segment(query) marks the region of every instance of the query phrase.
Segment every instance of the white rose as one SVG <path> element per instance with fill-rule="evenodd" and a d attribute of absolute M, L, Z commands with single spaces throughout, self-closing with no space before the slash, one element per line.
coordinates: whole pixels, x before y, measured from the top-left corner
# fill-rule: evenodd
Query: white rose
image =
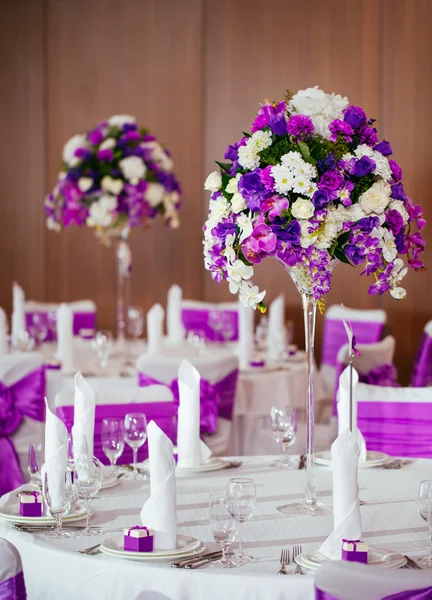
<path fill-rule="evenodd" d="M 69 165 L 69 166 L 74 167 L 78 166 L 82 161 L 81 158 L 75 156 L 70 160 Z"/>
<path fill-rule="evenodd" d="M 226 187 L 226 192 L 230 194 L 234 194 L 238 192 L 238 180 L 236 177 L 232 177 L 234 178 L 231 178 Z"/>
<path fill-rule="evenodd" d="M 396 299 L 401 300 L 399 299 L 404 299 L 406 296 L 406 291 L 404 288 L 400 287 L 396 287 L 396 288 L 390 290 L 390 294 Z"/>
<path fill-rule="evenodd" d="M 116 145 L 116 142 L 114 138 L 107 137 L 100 145 L 99 148 L 100 150 L 111 149 Z"/>
<path fill-rule="evenodd" d="M 315 208 L 312 202 L 308 200 L 299 198 L 292 204 L 291 208 L 292 216 L 297 219 L 309 219 L 314 215 Z"/>
<path fill-rule="evenodd" d="M 136 123 L 136 121 L 135 117 L 128 115 L 115 115 L 111 117 L 108 120 L 109 125 L 121 128 L 123 125 L 128 124 L 132 124 Z"/>
<path fill-rule="evenodd" d="M 209 191 L 213 193 L 218 191 L 221 187 L 222 183 L 222 179 L 220 173 L 216 171 L 215 171 L 211 173 L 210 173 L 207 178 L 204 184 L 204 189 Z"/>
<path fill-rule="evenodd" d="M 377 182 L 376 182 L 365 192 L 360 196 L 359 203 L 364 212 L 368 214 L 371 213 L 375 213 L 379 214 L 383 212 L 389 203 L 391 189 L 389 184 L 382 180 Z"/>
<path fill-rule="evenodd" d="M 149 203 L 153 207 L 158 206 L 162 202 L 164 195 L 165 190 L 162 184 L 150 182 L 144 194 L 145 198 Z"/>
<path fill-rule="evenodd" d="M 88 143 L 85 135 L 77 134 L 68 140 L 64 146 L 63 151 L 63 161 L 70 165 L 73 158 L 74 158 L 74 154 L 77 149 L 83 147 L 87 147 Z"/>
<path fill-rule="evenodd" d="M 232 198 L 231 203 L 232 212 L 237 213 L 241 212 L 241 211 L 245 210 L 246 206 L 245 201 L 243 197 L 240 193 L 235 193 Z"/>
<path fill-rule="evenodd" d="M 93 179 L 88 177 L 83 177 L 78 180 L 78 184 L 77 184 L 80 191 L 84 193 L 86 192 L 92 187 L 93 183 Z"/>
<path fill-rule="evenodd" d="M 117 201 L 115 197 L 106 195 L 103 195 L 99 200 L 91 204 L 89 212 L 89 216 L 87 219 L 87 225 L 91 227 L 109 227 L 113 221 L 113 216 L 112 212 L 117 206 Z"/>
<path fill-rule="evenodd" d="M 113 179 L 108 176 L 104 176 L 101 181 L 101 188 L 105 191 L 114 195 L 119 195 L 122 190 L 124 185 L 122 180 L 118 179 Z"/>
<path fill-rule="evenodd" d="M 139 180 L 144 178 L 147 168 L 143 161 L 140 157 L 135 156 L 131 156 L 121 160 L 119 163 L 120 168 L 125 178 L 134 184 L 138 184 Z"/>

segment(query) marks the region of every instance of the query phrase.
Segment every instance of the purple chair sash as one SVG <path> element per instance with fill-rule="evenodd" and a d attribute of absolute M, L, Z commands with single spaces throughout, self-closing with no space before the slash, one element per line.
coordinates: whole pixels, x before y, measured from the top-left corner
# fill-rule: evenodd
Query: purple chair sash
<path fill-rule="evenodd" d="M 209 324 L 209 318 L 210 310 L 203 308 L 182 308 L 182 320 L 186 332 L 200 330 L 203 332 L 207 341 L 223 342 L 224 340 L 223 335 L 219 332 L 214 331 Z M 237 341 L 239 338 L 239 333 L 238 312 L 231 310 L 221 310 L 220 312 L 225 315 L 229 315 L 233 319 L 234 331 L 231 341 Z"/>
<path fill-rule="evenodd" d="M 25 583 L 23 573 L 22 571 L 16 575 L 4 581 L 0 582 L 0 600 L 26 600 L 27 598 Z"/>
<path fill-rule="evenodd" d="M 96 313 L 92 310 L 87 312 L 73 312 L 73 335 L 78 336 L 81 329 L 96 329 Z M 33 325 L 33 316 L 37 314 L 44 325 L 48 325 L 48 315 L 47 311 L 32 311 L 30 312 L 26 312 L 25 317 L 27 331 L 31 332 Z M 45 341 L 55 341 L 57 337 L 55 332 L 49 327 L 47 327 L 48 331 L 47 337 Z"/>
<path fill-rule="evenodd" d="M 108 459 L 102 449 L 102 420 L 108 418 L 116 418 L 122 420 L 128 412 L 142 412 L 146 415 L 147 421 L 154 420 L 172 441 L 174 441 L 174 408 L 172 402 L 152 402 L 150 403 L 116 404 L 97 405 L 95 412 L 94 447 L 94 455 L 104 464 L 110 464 Z M 74 406 L 61 406 L 56 409 L 57 415 L 64 423 L 70 432 L 74 421 Z M 127 444 L 121 457 L 121 462 L 125 464 L 132 462 L 133 458 L 132 450 Z M 139 450 L 139 460 L 145 460 L 148 456 L 147 444 Z"/>
<path fill-rule="evenodd" d="M 217 420 L 218 416 L 231 421 L 233 416 L 234 403 L 238 374 L 238 370 L 236 369 L 224 378 L 215 384 L 211 384 L 208 380 L 201 379 L 200 386 L 200 430 L 201 434 L 210 434 L 215 432 L 217 427 Z M 138 376 L 138 386 L 143 387 L 151 385 L 164 385 L 170 389 L 174 396 L 175 413 L 177 414 L 179 400 L 178 379 L 173 380 L 170 384 L 166 384 L 151 377 L 139 371 Z"/>
<path fill-rule="evenodd" d="M 432 381 L 432 338 L 428 336 L 426 332 L 423 335 L 422 340 L 415 357 L 411 381 L 411 385 L 414 387 L 427 387 Z"/>
<path fill-rule="evenodd" d="M 386 596 L 380 600 L 432 600 L 432 587 L 427 587 L 429 588 L 425 588 L 414 590 L 407 590 Z M 339 598 L 331 594 L 317 588 L 315 590 L 315 600 L 344 600 L 341 598 Z"/>
<path fill-rule="evenodd" d="M 338 353 L 341 347 L 347 343 L 347 337 L 342 320 L 330 319 L 326 319 L 324 326 L 323 347 L 322 352 L 321 363 L 336 367 Z M 378 342 L 381 338 L 384 323 L 359 321 L 352 321 L 351 324 L 356 337 L 356 344 L 368 344 Z"/>
<path fill-rule="evenodd" d="M 382 451 L 393 456 L 422 457 L 432 457 L 432 389 L 431 391 L 431 403 L 405 402 L 358 402 L 357 408 L 358 414 L 358 426 L 364 437 L 368 450 Z"/>
<path fill-rule="evenodd" d="M 45 421 L 45 404 L 44 400 L 46 383 L 45 374 L 45 368 L 41 366 L 9 387 L 0 382 L 0 496 L 21 485 L 23 481 L 18 459 L 11 437 L 18 427 L 25 416 L 38 421 Z"/>

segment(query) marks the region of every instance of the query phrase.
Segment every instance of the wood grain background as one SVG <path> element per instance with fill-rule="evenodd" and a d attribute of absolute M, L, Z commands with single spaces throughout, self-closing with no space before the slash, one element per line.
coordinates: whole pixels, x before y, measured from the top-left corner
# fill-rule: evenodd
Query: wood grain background
<path fill-rule="evenodd" d="M 262 99 L 281 99 L 286 88 L 295 90 L 314 85 L 349 96 L 351 102 L 363 106 L 368 115 L 377 118 L 380 135 L 391 141 L 396 159 L 403 166 L 407 193 L 424 207 L 426 218 L 432 218 L 429 189 L 432 89 L 431 65 L 432 41 L 429 30 L 432 17 L 431 0 L 310 0 L 306 4 L 291 0 L 113 0 L 0 0 L 1 129 L 0 246 L 1 269 L 0 305 L 10 312 L 12 280 L 21 282 L 28 298 L 54 301 L 92 298 L 97 302 L 99 326 L 115 328 L 115 276 L 113 252 L 102 247 L 89 231 L 74 229 L 57 234 L 45 230 L 42 206 L 44 195 L 53 187 L 64 142 L 76 132 L 84 131 L 111 114 L 132 113 L 171 149 L 184 194 L 182 226 L 173 233 L 156 222 L 150 231 L 135 231 L 131 238 L 134 258 L 132 301 L 147 310 L 156 300 L 164 303 L 168 286 L 175 281 L 182 285 L 186 298 L 229 299 L 227 285 L 215 285 L 202 267 L 201 228 L 206 216 L 208 199 L 201 185 L 226 146 L 248 129 Z M 343 302 L 348 306 L 364 308 L 382 306 L 388 311 L 388 330 L 397 337 L 396 362 L 403 381 L 407 382 L 413 358 L 425 322 L 431 317 L 432 272 L 407 277 L 408 298 L 402 302 L 367 295 L 368 281 L 344 264 L 336 269 L 327 303 Z M 283 291 L 287 304 L 287 316 L 296 320 L 297 340 L 302 345 L 300 301 L 294 288 L 273 261 L 265 261 L 257 270 L 257 282 L 268 290 L 268 301 Z M 323 318 L 318 318 L 318 349 L 320 345 Z M 424 257 L 431 264 L 429 247 Z"/>

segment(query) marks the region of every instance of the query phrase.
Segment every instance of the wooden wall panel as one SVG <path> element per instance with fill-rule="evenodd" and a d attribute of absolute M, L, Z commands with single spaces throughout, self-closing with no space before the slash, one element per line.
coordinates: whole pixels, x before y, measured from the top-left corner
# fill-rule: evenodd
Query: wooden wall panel
<path fill-rule="evenodd" d="M 240 139 L 242 131 L 249 130 L 259 104 L 266 98 L 273 100 L 281 100 L 286 89 L 296 90 L 318 85 L 326 91 L 348 96 L 351 102 L 363 106 L 369 116 L 380 118 L 380 4 L 374 0 L 362 0 L 358 2 L 348 0 L 310 1 L 302 4 L 294 0 L 269 0 L 264 4 L 259 0 L 206 0 L 205 26 L 207 34 L 205 38 L 205 87 L 206 93 L 205 116 L 205 172 L 214 170 L 214 160 L 222 157 L 225 146 Z M 281 292 L 285 293 L 289 316 L 295 319 L 297 326 L 297 342 L 303 345 L 300 299 L 292 283 L 277 264 L 267 259 L 257 267 L 255 281 L 263 288 L 267 288 L 267 303 Z M 377 306 L 379 301 L 367 295 L 368 281 L 359 277 L 359 270 L 341 264 L 334 272 L 332 292 L 327 296 L 326 305 L 343 302 L 348 306 L 364 308 Z M 226 299 L 230 297 L 227 284 L 214 284 L 208 275 L 205 282 L 205 295 L 207 299 L 215 298 Z M 318 318 L 317 327 L 319 348 L 323 319 Z"/>
<path fill-rule="evenodd" d="M 43 54 L 44 50 L 44 13 L 43 0 L 31 0 L 25 3 L 3 0 L 0 4 L 0 55 L 1 123 L 2 141 L 0 153 L 1 175 L 0 198 L 0 221 L 1 225 L 0 246 L 0 306 L 10 313 L 12 301 L 12 280 L 18 280 L 30 297 L 44 298 L 44 234 L 42 206 L 45 191 L 44 116 Z"/>
<path fill-rule="evenodd" d="M 54 183 L 63 144 L 74 133 L 87 130 L 99 121 L 113 114 L 132 114 L 152 131 L 172 152 L 176 170 L 184 190 L 184 203 L 181 228 L 175 232 L 169 231 L 158 221 L 150 231 L 135 230 L 131 237 L 133 257 L 132 301 L 147 310 L 156 300 L 165 303 L 167 288 L 174 280 L 182 285 L 187 297 L 201 296 L 201 213 L 199 209 L 201 192 L 201 19 L 200 0 L 130 0 L 121 3 L 116 0 L 48 0 L 48 47 L 46 73 L 48 92 L 48 169 L 50 186 Z M 99 325 L 115 327 L 115 276 L 113 250 L 102 247 L 89 230 L 72 230 L 59 234 L 49 233 L 47 265 L 49 276 L 47 283 L 48 296 L 54 300 L 69 300 L 86 297 L 92 297 L 98 304 Z"/>
<path fill-rule="evenodd" d="M 382 102 L 385 137 L 391 141 L 396 161 L 403 167 L 405 190 L 413 201 L 422 205 L 428 224 L 424 232 L 428 244 L 423 257 L 430 270 L 425 273 L 410 272 L 406 279 L 407 298 L 401 302 L 392 302 L 392 298 L 385 298 L 384 305 L 389 315 L 391 332 L 396 336 L 397 344 L 396 362 L 403 379 L 407 381 L 416 349 L 426 322 L 432 318 L 432 249 L 430 243 L 430 225 L 432 218 L 430 156 L 431 152 L 432 124 L 431 116 L 432 96 L 431 62 L 432 52 L 432 38 L 430 34 L 430 24 L 432 20 L 432 3 L 428 0 L 385 0 L 383 28 L 383 88 Z"/>

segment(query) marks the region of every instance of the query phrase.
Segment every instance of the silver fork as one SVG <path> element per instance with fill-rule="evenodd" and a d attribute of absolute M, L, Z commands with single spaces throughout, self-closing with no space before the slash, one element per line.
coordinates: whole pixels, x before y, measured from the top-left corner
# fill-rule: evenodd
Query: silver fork
<path fill-rule="evenodd" d="M 292 550 L 293 556 L 293 561 L 295 562 L 296 557 L 298 557 L 301 553 L 302 555 L 302 546 L 300 545 L 294 545 Z M 298 563 L 294 572 L 291 573 L 294 575 L 305 575 L 300 565 Z"/>
<path fill-rule="evenodd" d="M 282 548 L 281 553 L 280 560 L 281 566 L 279 571 L 278 572 L 279 575 L 287 575 L 286 569 L 286 565 L 291 563 L 290 562 L 290 551 Z"/>

